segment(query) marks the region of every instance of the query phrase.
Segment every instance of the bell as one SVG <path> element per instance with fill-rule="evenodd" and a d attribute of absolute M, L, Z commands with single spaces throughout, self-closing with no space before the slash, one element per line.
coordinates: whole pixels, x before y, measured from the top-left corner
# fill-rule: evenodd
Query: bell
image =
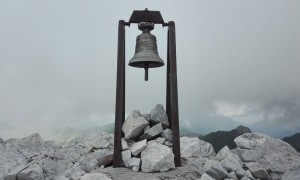
<path fill-rule="evenodd" d="M 134 67 L 140 68 L 144 68 L 145 70 L 145 81 L 148 81 L 148 68 L 154 68 L 163 66 L 164 64 L 163 60 L 159 57 L 157 49 L 156 38 L 154 35 L 150 34 L 150 31 L 154 29 L 154 24 L 150 22 L 140 22 L 138 25 L 139 29 L 144 32 L 138 36 L 137 36 L 136 40 L 136 44 L 135 53 L 132 59 L 130 60 L 128 65 Z"/>

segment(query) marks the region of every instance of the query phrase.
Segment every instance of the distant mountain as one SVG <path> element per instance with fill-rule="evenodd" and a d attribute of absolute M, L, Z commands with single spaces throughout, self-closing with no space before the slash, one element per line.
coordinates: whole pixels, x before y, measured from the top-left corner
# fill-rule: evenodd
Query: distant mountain
<path fill-rule="evenodd" d="M 228 131 L 235 128 L 241 124 L 228 117 L 222 116 L 198 116 L 196 117 L 190 118 L 183 122 L 182 125 L 182 126 L 187 128 L 191 130 L 193 132 L 204 135 L 205 134 L 222 130 L 224 131 Z"/>
<path fill-rule="evenodd" d="M 249 125 L 249 127 L 253 132 L 257 132 L 265 134 L 269 134 L 268 135 L 273 137 L 274 138 L 279 138 L 279 139 L 290 136 L 296 133 L 300 132 L 300 126 L 296 127 L 295 126 L 293 131 L 289 128 L 282 125 L 277 122 L 261 121 L 259 121 Z"/>
<path fill-rule="evenodd" d="M 52 140 L 62 145 L 67 143 L 71 141 L 77 137 L 82 136 L 84 133 L 81 131 L 80 130 L 69 127 L 64 128 L 61 132 L 58 133 L 53 137 L 49 139 Z"/>
<path fill-rule="evenodd" d="M 237 147 L 234 141 L 235 138 L 243 134 L 247 133 L 251 133 L 251 131 L 248 127 L 242 126 L 241 125 L 236 128 L 230 131 L 219 131 L 211 133 L 210 133 L 206 135 L 199 136 L 199 139 L 211 143 L 216 153 L 225 146 L 227 145 L 230 149 L 233 149 Z"/>
<path fill-rule="evenodd" d="M 115 124 L 113 123 L 112 123 L 99 127 L 98 126 L 94 127 L 84 130 L 83 131 L 84 133 L 95 132 L 99 131 L 104 132 L 111 133 L 109 134 L 114 134 L 114 132 Z"/>
<path fill-rule="evenodd" d="M 99 127 L 94 127 L 87 129 L 81 130 L 69 127 L 67 127 L 58 133 L 53 136 L 53 137 L 49 139 L 52 140 L 62 145 L 66 144 L 70 142 L 74 139 L 80 136 L 84 136 L 87 134 L 94 132 L 98 132 L 98 131 L 102 132 L 106 132 L 112 134 L 114 133 L 114 123 L 112 123 Z"/>
<path fill-rule="evenodd" d="M 299 152 L 300 152 L 300 133 L 297 133 L 293 135 L 292 136 L 283 138 L 282 140 L 290 144 L 295 149 Z"/>
<path fill-rule="evenodd" d="M 180 127 L 180 137 L 197 137 L 200 135 L 197 133 L 195 133 L 190 130 L 189 129 L 184 127 Z"/>

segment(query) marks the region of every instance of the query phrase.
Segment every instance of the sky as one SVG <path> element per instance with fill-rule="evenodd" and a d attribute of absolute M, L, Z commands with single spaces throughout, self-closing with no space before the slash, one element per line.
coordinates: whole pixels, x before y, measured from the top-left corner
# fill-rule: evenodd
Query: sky
<path fill-rule="evenodd" d="M 69 0 L 53 0 L 49 1 L 29 0 L 0 0 L 0 137 L 22 137 L 38 131 L 44 138 L 64 127 L 88 128 L 114 122 L 117 57 L 117 33 L 119 20 L 128 21 L 133 10 L 159 10 L 166 22 L 175 20 L 176 26 L 177 58 L 180 124 L 188 127 L 198 123 L 197 117 L 225 116 L 245 125 L 261 122 L 266 124 L 271 123 L 292 133 L 300 130 L 300 4 L 299 0 L 268 0 L 264 1 L 254 0 L 230 0 L 226 1 L 196 0 L 183 1 L 177 0 L 133 0 L 129 1 Z M 144 82 L 144 70 L 126 66 L 126 115 L 136 109 L 147 114 L 158 103 L 165 105 L 166 67 L 149 69 L 149 82 Z M 133 56 L 137 34 L 141 34 L 135 23 L 126 28 L 126 65 Z M 157 38 L 159 56 L 166 61 L 167 29 L 157 24 L 152 32 Z"/>

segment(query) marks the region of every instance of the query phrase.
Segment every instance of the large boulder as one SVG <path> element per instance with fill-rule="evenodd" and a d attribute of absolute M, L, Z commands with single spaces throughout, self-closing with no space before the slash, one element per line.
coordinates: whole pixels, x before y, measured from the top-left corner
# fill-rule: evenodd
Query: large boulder
<path fill-rule="evenodd" d="M 175 168 L 174 159 L 174 155 L 170 148 L 154 141 L 153 142 L 148 144 L 146 148 L 141 154 L 142 165 L 141 168 L 143 172 L 151 172 L 160 171 L 162 172 L 171 169 Z"/>
<path fill-rule="evenodd" d="M 150 116 L 150 122 L 151 124 L 155 124 L 162 123 L 163 127 L 165 128 L 169 127 L 169 123 L 167 115 L 163 106 L 164 105 L 158 104 L 151 110 L 150 114 L 151 118 Z"/>
<path fill-rule="evenodd" d="M 28 161 L 31 157 L 35 156 L 40 155 L 40 153 L 44 144 L 44 142 L 39 134 L 37 134 L 37 133 L 21 139 L 12 139 L 5 143 L 8 145 L 15 147 Z"/>
<path fill-rule="evenodd" d="M 238 137 L 234 140 L 237 145 L 242 150 L 239 152 L 244 152 L 246 149 L 246 154 L 241 153 L 240 155 L 244 161 L 256 161 L 263 165 L 263 168 L 267 170 L 269 168 L 271 175 L 273 172 L 275 178 L 272 179 L 279 179 L 285 172 L 290 170 L 299 169 L 300 159 L 300 154 L 290 145 L 281 140 L 272 138 L 266 135 L 257 133 L 248 133 Z M 261 163 L 259 159 L 263 159 L 266 163 Z M 264 167 L 264 164 L 268 164 L 270 167 Z"/>
<path fill-rule="evenodd" d="M 28 180 L 32 179 L 37 180 L 44 180 L 44 176 L 42 167 L 41 166 L 37 164 L 34 164 L 30 166 L 17 174 L 17 179 L 22 180 L 22 179 L 25 180 L 29 179 Z"/>
<path fill-rule="evenodd" d="M 143 116 L 139 111 L 135 110 L 132 112 L 131 112 L 129 116 L 128 116 L 123 124 L 122 131 L 124 132 L 125 136 L 125 138 L 129 139 L 133 139 L 137 138 L 142 134 L 144 129 L 149 123 Z"/>
<path fill-rule="evenodd" d="M 185 137 L 181 137 L 180 140 L 180 146 L 181 156 L 185 158 L 194 157 L 207 157 L 215 154 L 214 150 L 211 144 L 198 139 L 197 137 L 193 138 Z"/>
<path fill-rule="evenodd" d="M 207 174 L 213 178 L 219 180 L 223 179 L 227 176 L 228 172 L 222 167 L 220 162 L 213 160 L 206 160 L 204 167 L 204 169 L 206 173 Z"/>

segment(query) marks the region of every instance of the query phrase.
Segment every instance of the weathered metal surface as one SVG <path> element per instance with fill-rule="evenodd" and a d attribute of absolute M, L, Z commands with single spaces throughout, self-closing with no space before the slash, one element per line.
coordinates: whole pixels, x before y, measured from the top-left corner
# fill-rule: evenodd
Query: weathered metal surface
<path fill-rule="evenodd" d="M 133 23 L 148 22 L 152 22 L 156 24 L 164 24 L 164 21 L 162 17 L 160 12 L 158 11 L 149 11 L 146 7 L 146 9 L 142 11 L 138 10 L 133 11 L 133 12 L 129 20 L 129 23 Z"/>
<path fill-rule="evenodd" d="M 114 147 L 114 152 L 113 167 L 120 167 L 121 163 L 121 147 L 122 129 L 122 125 L 125 119 L 125 23 L 124 19 L 119 21 L 118 34 L 118 45 L 117 66 L 117 70 L 116 91 L 116 97 L 115 116 Z"/>
<path fill-rule="evenodd" d="M 181 166 L 180 148 L 180 144 L 179 123 L 178 100 L 178 92 L 177 75 L 176 54 L 176 41 L 175 28 L 175 24 L 172 20 L 169 23 L 169 29 L 168 33 L 169 39 L 169 46 L 168 48 L 169 52 L 170 72 L 170 97 L 171 109 L 170 107 L 171 113 L 171 120 L 172 124 L 171 129 L 172 127 L 173 141 L 173 152 L 175 156 L 174 159 L 175 165 L 176 167 Z"/>
<path fill-rule="evenodd" d="M 157 45 L 156 38 L 154 35 L 150 34 L 150 30 L 148 25 L 144 25 L 142 29 L 143 33 L 139 35 L 136 39 L 136 42 L 135 53 L 132 59 L 130 60 L 128 65 L 134 67 L 141 68 L 145 68 L 146 64 L 149 68 L 154 68 L 163 66 L 164 64 L 163 60 L 159 57 L 157 49 Z"/>

